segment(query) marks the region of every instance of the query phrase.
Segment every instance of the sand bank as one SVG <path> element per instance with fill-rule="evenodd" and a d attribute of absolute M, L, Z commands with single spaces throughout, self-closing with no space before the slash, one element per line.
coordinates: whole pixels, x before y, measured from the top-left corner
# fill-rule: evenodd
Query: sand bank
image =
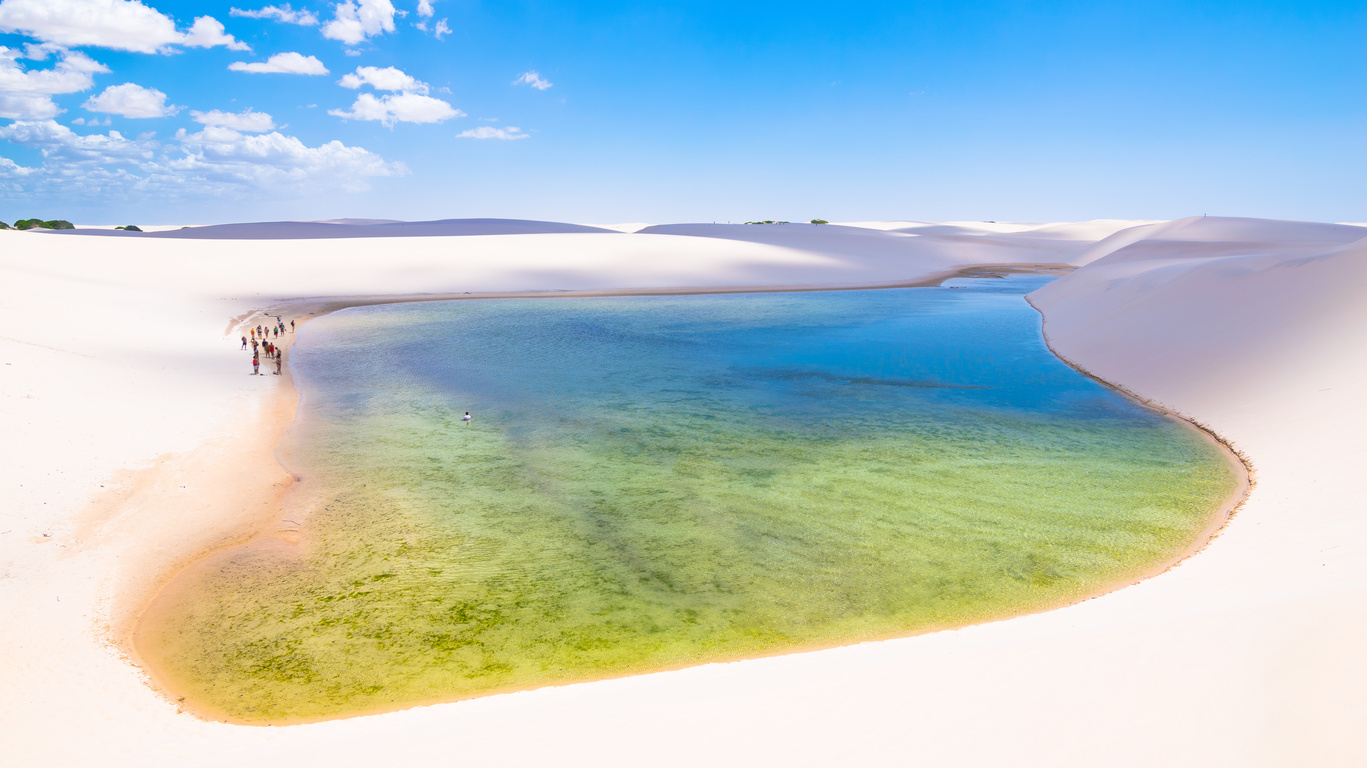
<path fill-rule="evenodd" d="M 1367 639 L 1367 519 L 1352 487 L 1365 418 L 1354 397 L 1365 373 L 1356 350 L 1367 316 L 1360 299 L 1367 259 L 1344 227 L 1211 219 L 1122 231 L 1102 241 L 993 242 L 931 235 L 787 244 L 691 235 L 564 234 L 405 239 L 400 249 L 379 240 L 294 241 L 281 248 L 227 241 L 160 241 L 2 233 L 0 414 L 14 429 L 0 447 L 0 479 L 7 491 L 0 531 L 0 610 L 10 619 L 0 641 L 7 685 L 0 697 L 0 721 L 16 764 L 137 763 L 327 762 L 336 765 L 462 757 L 476 764 L 862 763 L 1112 765 L 1351 765 L 1363 757 L 1351 726 L 1367 720 L 1367 666 L 1359 653 Z M 237 341 L 223 338 L 226 319 L 294 297 L 758 285 L 844 285 L 915 280 L 971 263 L 1092 263 L 1035 295 L 1056 350 L 1090 371 L 1209 425 L 1252 457 L 1260 482 L 1242 512 L 1202 554 L 1143 584 L 1059 611 L 915 638 L 481 699 L 351 720 L 275 729 L 241 728 L 181 716 L 107 640 L 116 607 L 140 572 L 161 569 L 214 542 L 202 530 L 229 512 L 200 502 L 221 492 L 160 480 L 161 504 L 128 509 L 111 501 L 137 480 L 118 472 L 177 462 L 190 478 L 197 462 L 248 466 L 211 440 L 270 446 L 273 377 L 250 377 Z M 262 468 L 227 484 L 248 494 L 287 480 Z M 109 514 L 98 527 L 83 517 L 102 496 Z"/>

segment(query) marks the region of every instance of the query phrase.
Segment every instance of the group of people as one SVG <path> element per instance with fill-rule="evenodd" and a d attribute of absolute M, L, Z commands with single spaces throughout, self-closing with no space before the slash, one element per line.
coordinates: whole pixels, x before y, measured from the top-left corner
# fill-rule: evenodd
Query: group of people
<path fill-rule="evenodd" d="M 253 354 L 252 364 L 253 370 L 253 375 L 260 375 L 260 357 L 264 353 L 267 358 L 275 361 L 275 375 L 280 375 L 282 371 L 283 357 L 283 351 L 277 347 L 273 340 L 277 340 L 281 334 L 288 332 L 283 319 L 277 316 L 275 326 L 267 327 L 259 324 L 254 328 L 249 328 L 249 335 L 242 336 L 242 349 L 246 350 L 250 344 Z M 291 320 L 288 327 L 289 332 L 294 332 L 295 322 Z"/>

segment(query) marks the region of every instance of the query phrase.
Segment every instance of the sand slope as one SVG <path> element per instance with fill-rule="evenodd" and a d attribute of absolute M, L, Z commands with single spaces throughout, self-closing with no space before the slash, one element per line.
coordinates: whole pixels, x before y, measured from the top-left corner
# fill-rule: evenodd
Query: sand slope
<path fill-rule="evenodd" d="M 237 342 L 223 338 L 229 318 L 288 297 L 412 292 L 893 281 L 931 274 L 980 255 L 960 240 L 1012 234 L 862 237 L 821 227 L 823 240 L 751 241 L 695 230 L 665 234 L 565 234 L 328 241 L 241 245 L 232 240 L 103 239 L 0 231 L 0 488 L 0 673 L 0 732 L 8 765 L 372 765 L 378 763 L 509 765 L 1351 766 L 1367 762 L 1357 731 L 1367 712 L 1367 512 L 1356 487 L 1367 415 L 1359 399 L 1367 374 L 1361 351 L 1367 332 L 1367 244 L 1358 228 L 1228 219 L 1192 219 L 1125 230 L 1065 253 L 1085 267 L 1034 294 L 1056 350 L 1088 369 L 1207 423 L 1250 455 L 1259 482 L 1244 508 L 1207 550 L 1158 578 L 1064 610 L 924 637 L 489 698 L 365 718 L 286 728 L 236 728 L 178 715 L 100 635 L 126 591 L 144 585 L 145 571 L 230 532 L 235 490 L 249 497 L 283 480 L 268 459 L 273 377 L 248 377 Z M 1038 253 L 1026 242 L 1012 241 L 990 252 Z M 223 487 L 195 486 L 215 475 Z"/>

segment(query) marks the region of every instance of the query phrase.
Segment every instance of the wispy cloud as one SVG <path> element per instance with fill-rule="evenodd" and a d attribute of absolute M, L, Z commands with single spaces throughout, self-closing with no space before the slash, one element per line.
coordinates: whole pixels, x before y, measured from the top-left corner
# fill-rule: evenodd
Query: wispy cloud
<path fill-rule="evenodd" d="M 240 113 L 233 113 L 216 110 L 206 112 L 192 111 L 191 116 L 195 121 L 207 126 L 222 127 L 245 133 L 261 133 L 269 131 L 276 127 L 272 115 L 262 112 L 255 112 L 250 109 Z"/>
<path fill-rule="evenodd" d="M 279 22 L 304 26 L 316 26 L 319 22 L 319 18 L 313 13 L 307 10 L 296 11 L 287 3 L 280 6 L 266 6 L 257 10 L 246 10 L 235 8 L 230 8 L 230 16 L 258 19 L 272 19 Z"/>
<path fill-rule="evenodd" d="M 531 70 L 521 74 L 513 81 L 512 85 L 518 85 L 525 84 L 538 90 L 545 90 L 553 87 L 553 83 L 545 79 L 536 70 Z"/>
<path fill-rule="evenodd" d="M 458 133 L 456 138 L 513 140 L 529 138 L 529 134 L 522 132 L 520 128 L 513 126 L 503 128 L 488 126 L 482 126 Z"/>

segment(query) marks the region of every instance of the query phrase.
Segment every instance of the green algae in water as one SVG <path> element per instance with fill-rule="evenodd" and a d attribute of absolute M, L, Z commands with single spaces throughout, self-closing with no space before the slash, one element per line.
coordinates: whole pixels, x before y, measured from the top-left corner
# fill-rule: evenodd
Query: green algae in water
<path fill-rule="evenodd" d="M 161 675 L 206 710 L 256 721 L 318 718 L 518 687 L 565 682 L 910 633 L 1057 605 L 1140 573 L 1189 547 L 1237 483 L 1221 452 L 1191 429 L 1137 406 L 1063 365 L 1042 345 L 1036 315 L 1020 297 L 1048 278 L 958 281 L 944 288 L 764 295 L 422 303 L 350 309 L 310 323 L 293 355 L 305 401 L 283 452 L 304 479 L 290 503 L 309 514 L 303 547 L 246 546 L 184 576 L 141 631 Z"/>

